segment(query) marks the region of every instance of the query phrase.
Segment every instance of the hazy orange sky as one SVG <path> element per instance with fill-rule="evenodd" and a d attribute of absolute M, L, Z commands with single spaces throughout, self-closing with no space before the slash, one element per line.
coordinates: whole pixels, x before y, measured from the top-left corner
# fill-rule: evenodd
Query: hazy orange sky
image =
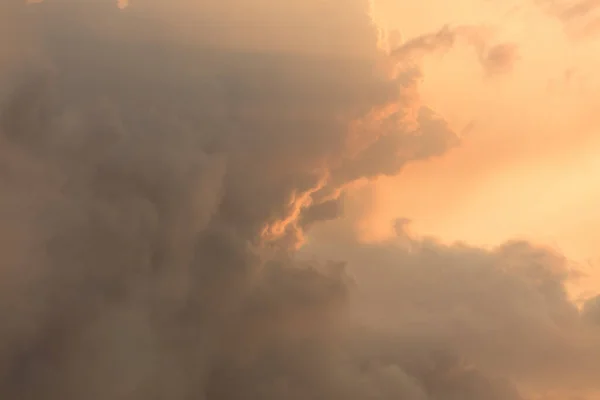
<path fill-rule="evenodd" d="M 422 92 L 423 101 L 445 117 L 456 131 L 465 130 L 464 143 L 441 158 L 409 165 L 396 177 L 379 179 L 362 191 L 372 205 L 360 224 L 361 235 L 368 240 L 383 239 L 392 234 L 390 221 L 399 217 L 409 218 L 416 233 L 438 237 L 445 241 L 462 241 L 485 246 L 495 245 L 510 238 L 523 238 L 558 248 L 574 260 L 589 261 L 600 260 L 597 229 L 600 222 L 600 146 L 597 90 L 600 82 L 600 38 L 592 35 L 582 38 L 572 34 L 569 25 L 532 3 L 521 2 L 518 7 L 508 1 L 491 2 L 473 0 L 408 2 L 380 0 L 376 2 L 375 16 L 380 26 L 399 32 L 403 40 L 440 29 L 444 24 L 485 26 L 491 29 L 495 38 L 518 45 L 518 57 L 511 72 L 498 76 L 483 76 L 474 60 L 473 52 L 465 46 L 458 45 L 444 54 L 428 56 L 425 62 Z M 596 278 L 585 283 L 600 286 Z"/>

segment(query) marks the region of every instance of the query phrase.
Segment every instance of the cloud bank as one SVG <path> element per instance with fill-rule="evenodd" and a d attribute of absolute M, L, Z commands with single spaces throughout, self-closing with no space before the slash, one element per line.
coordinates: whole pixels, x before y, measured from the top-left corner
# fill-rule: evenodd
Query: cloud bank
<path fill-rule="evenodd" d="M 345 243 L 340 253 L 324 240 L 321 261 L 311 261 L 296 251 L 308 228 L 341 215 L 344 188 L 357 180 L 398 173 L 406 163 L 441 155 L 460 142 L 444 120 L 419 101 L 419 62 L 395 59 L 377 46 L 377 33 L 368 16 L 366 0 L 272 2 L 260 0 L 206 2 L 141 0 L 121 10 L 105 1 L 48 0 L 39 4 L 4 6 L 0 24 L 15 39 L 1 51 L 0 111 L 0 397 L 10 399 L 358 399 L 521 399 L 521 387 L 597 389 L 592 377 L 597 368 L 598 343 L 591 333 L 597 328 L 595 303 L 589 302 L 581 316 L 564 294 L 565 260 L 526 244 L 510 245 L 493 252 L 464 247 L 448 248 L 420 239 L 403 238 L 402 250 Z M 414 39 L 395 51 L 399 54 L 431 42 Z M 491 63 L 507 59 L 487 53 Z"/>
<path fill-rule="evenodd" d="M 500 391 L 495 394 L 468 391 L 484 389 L 472 382 L 454 387 L 462 394 L 440 393 L 438 398 L 539 398 L 535 394 L 558 392 L 564 397 L 571 391 L 598 391 L 596 379 L 599 369 L 600 341 L 598 337 L 597 298 L 588 300 L 581 313 L 567 296 L 565 283 L 576 277 L 576 271 L 561 254 L 523 242 L 510 242 L 490 250 L 484 250 L 463 244 L 444 245 L 431 238 L 420 238 L 407 234 L 406 221 L 400 221 L 397 227 L 397 237 L 382 244 L 353 245 L 345 240 L 333 241 L 316 240 L 308 249 L 335 259 L 343 256 L 349 260 L 347 270 L 354 278 L 359 288 L 350 296 L 354 320 L 375 337 L 365 334 L 358 340 L 369 340 L 363 351 L 373 351 L 373 342 L 380 346 L 376 359 L 388 366 L 404 365 L 403 371 L 412 371 L 414 358 L 407 362 L 405 357 L 423 357 L 434 366 L 441 354 L 447 357 L 445 367 L 429 366 L 442 374 L 434 378 L 446 383 L 456 376 L 485 381 L 485 387 Z M 425 390 L 431 395 L 432 387 Z"/>

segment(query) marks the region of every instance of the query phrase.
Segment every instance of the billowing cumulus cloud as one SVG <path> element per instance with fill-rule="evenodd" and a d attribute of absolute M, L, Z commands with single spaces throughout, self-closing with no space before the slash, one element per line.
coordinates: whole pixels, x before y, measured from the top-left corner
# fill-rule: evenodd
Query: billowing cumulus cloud
<path fill-rule="evenodd" d="M 48 0 L 42 3 L 7 7 L 0 21 L 14 21 L 12 50 L 3 64 L 0 128 L 0 397 L 10 399 L 210 399 L 521 399 L 521 386 L 560 388 L 573 382 L 591 390 L 598 344 L 586 336 L 595 312 L 591 302 L 583 319 L 564 295 L 564 259 L 525 244 L 511 245 L 492 252 L 464 247 L 450 248 L 413 238 L 402 238 L 402 251 L 345 243 L 342 253 L 332 252 L 325 241 L 318 261 L 308 260 L 295 251 L 307 229 L 341 214 L 344 188 L 358 180 L 398 173 L 406 163 L 442 155 L 460 142 L 445 120 L 419 101 L 419 62 L 394 59 L 377 46 L 377 32 L 370 22 L 366 0 L 268 2 L 259 0 L 204 2 L 139 0 L 124 12 L 106 1 Z M 562 376 L 563 362 L 578 366 Z M 490 63 L 506 59 L 489 53 Z"/>
<path fill-rule="evenodd" d="M 493 380 L 503 379 L 519 386 L 522 396 L 565 389 L 598 390 L 597 376 L 600 371 L 600 341 L 597 334 L 597 299 L 589 300 L 581 313 L 567 296 L 565 285 L 576 272 L 566 259 L 552 251 L 523 242 L 511 242 L 491 250 L 483 250 L 460 244 L 448 246 L 431 239 L 406 236 L 406 221 L 398 225 L 398 237 L 385 243 L 373 245 L 352 245 L 342 240 L 322 245 L 323 241 L 316 241 L 312 249 L 335 259 L 343 256 L 350 260 L 347 267 L 358 284 L 358 290 L 352 293 L 353 317 L 365 329 L 359 340 L 365 340 L 368 331 L 376 336 L 371 341 L 381 346 L 379 356 L 391 365 L 401 365 L 406 352 L 404 346 L 421 355 L 442 352 L 455 356 L 453 369 L 475 372 Z M 474 398 L 488 398 L 481 393 Z"/>

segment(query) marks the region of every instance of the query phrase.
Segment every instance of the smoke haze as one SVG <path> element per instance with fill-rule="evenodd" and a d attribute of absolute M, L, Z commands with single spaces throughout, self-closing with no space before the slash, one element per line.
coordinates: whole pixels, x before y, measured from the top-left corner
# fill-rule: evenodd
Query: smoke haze
<path fill-rule="evenodd" d="M 493 42 L 478 30 L 446 28 L 385 49 L 378 45 L 379 31 L 370 18 L 367 0 L 295 1 L 239 0 L 195 2 L 190 0 L 113 2 L 96 0 L 49 0 L 34 4 L 10 4 L 0 7 L 0 285 L 0 398 L 29 400 L 118 399 L 295 400 L 305 399 L 512 400 L 575 390 L 587 394 L 600 389 L 599 301 L 591 299 L 580 312 L 566 295 L 565 284 L 575 274 L 566 257 L 528 243 L 512 242 L 490 251 L 464 245 L 445 246 L 432 239 L 409 236 L 400 221 L 395 239 L 375 245 L 360 244 L 334 221 L 343 215 L 346 189 L 357 182 L 397 174 L 407 164 L 440 156 L 460 145 L 460 137 L 441 116 L 421 101 L 422 57 L 453 46 L 456 34 L 475 50 L 482 74 L 506 72 L 518 61 L 514 44 Z"/>

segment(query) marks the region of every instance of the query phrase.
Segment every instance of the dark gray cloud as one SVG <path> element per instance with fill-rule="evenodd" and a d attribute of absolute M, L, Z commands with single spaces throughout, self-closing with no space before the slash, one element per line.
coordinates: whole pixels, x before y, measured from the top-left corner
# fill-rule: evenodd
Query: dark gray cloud
<path fill-rule="evenodd" d="M 48 0 L 42 4 L 7 7 L 0 24 L 14 39 L 3 64 L 0 130 L 0 398 L 34 400 L 105 399 L 398 399 L 519 399 L 514 383 L 535 376 L 505 373 L 515 351 L 502 358 L 485 357 L 500 337 L 482 330 L 472 334 L 471 349 L 456 337 L 441 301 L 460 291 L 461 278 L 507 302 L 495 308 L 490 298 L 464 319 L 480 329 L 491 326 L 481 314 L 496 312 L 506 321 L 522 322 L 531 302 L 553 311 L 546 319 L 566 324 L 579 319 L 562 292 L 561 275 L 543 271 L 557 261 L 532 257 L 527 247 L 512 251 L 510 260 L 479 249 L 459 250 L 415 242 L 418 255 L 394 254 L 375 248 L 372 260 L 352 251 L 340 258 L 362 266 L 349 272 L 341 262 L 302 261 L 293 250 L 307 227 L 340 215 L 343 188 L 355 180 L 396 173 L 408 162 L 440 155 L 459 142 L 444 120 L 418 102 L 419 68 L 413 63 L 395 75 L 381 74 L 387 57 L 379 51 L 363 0 L 270 2 L 257 0 L 198 2 L 139 0 L 124 12 L 104 1 Z M 413 283 L 447 281 L 432 298 L 415 296 L 418 310 L 389 309 L 399 300 L 367 297 L 370 281 L 396 282 L 397 290 L 415 297 L 401 277 L 404 270 L 386 271 L 390 256 L 411 266 Z M 547 284 L 537 292 L 518 285 L 509 298 L 494 282 L 498 265 L 511 266 L 510 261 Z M 463 265 L 482 265 L 481 276 L 457 269 L 456 276 L 435 274 L 439 265 Z M 531 344 L 533 333 L 549 333 L 533 323 L 513 332 L 522 343 Z M 390 326 L 361 317 L 379 300 Z M 396 330 L 395 324 L 418 319 L 430 316 L 430 329 Z M 559 339 L 539 339 L 539 347 Z M 418 276 L 432 267 L 430 278 Z M 382 288 L 381 297 L 396 289 Z"/>

